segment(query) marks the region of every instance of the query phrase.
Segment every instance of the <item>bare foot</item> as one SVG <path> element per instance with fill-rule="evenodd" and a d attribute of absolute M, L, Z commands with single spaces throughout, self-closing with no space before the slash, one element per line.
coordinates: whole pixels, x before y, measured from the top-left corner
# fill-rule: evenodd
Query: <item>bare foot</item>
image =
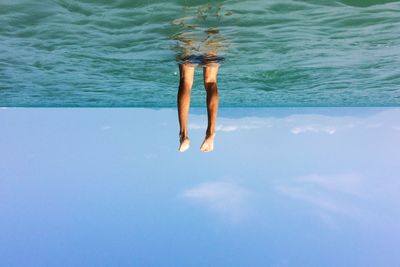
<path fill-rule="evenodd" d="M 215 133 L 205 137 L 205 139 L 202 144 L 200 148 L 201 151 L 204 152 L 209 152 L 213 151 L 214 147 L 214 143 Z"/>
<path fill-rule="evenodd" d="M 189 147 L 190 142 L 188 137 L 186 136 L 180 136 L 180 145 L 178 150 L 180 151 L 178 152 L 185 152 Z"/>

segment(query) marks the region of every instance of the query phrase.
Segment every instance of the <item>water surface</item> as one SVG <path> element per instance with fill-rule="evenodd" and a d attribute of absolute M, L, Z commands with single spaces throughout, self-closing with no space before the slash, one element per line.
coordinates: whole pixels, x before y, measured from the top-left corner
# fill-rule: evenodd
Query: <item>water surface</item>
<path fill-rule="evenodd" d="M 208 2 L 203 0 L 189 1 L 180 0 L 168 1 L 103 1 L 83 0 L 63 1 L 1 0 L 0 5 L 0 106 L 101 106 L 170 107 L 175 106 L 178 77 L 176 58 L 183 50 L 189 53 L 217 52 L 227 58 L 220 70 L 221 105 L 226 107 L 291 106 L 398 106 L 400 102 L 400 76 L 398 70 L 400 57 L 400 2 L 383 0 L 327 0 L 321 1 L 305 0 L 265 1 L 261 0 L 245 1 L 233 0 Z M 205 105 L 200 69 L 196 76 L 197 83 L 193 91 L 193 106 Z"/>

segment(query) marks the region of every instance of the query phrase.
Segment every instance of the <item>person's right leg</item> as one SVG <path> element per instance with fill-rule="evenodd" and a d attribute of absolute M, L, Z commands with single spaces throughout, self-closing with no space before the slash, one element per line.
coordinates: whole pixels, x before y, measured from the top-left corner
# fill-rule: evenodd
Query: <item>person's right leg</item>
<path fill-rule="evenodd" d="M 187 124 L 190 105 L 190 94 L 193 83 L 194 75 L 195 65 L 191 64 L 179 64 L 180 74 L 180 80 L 179 89 L 177 97 L 178 108 L 178 112 L 180 128 L 179 137 L 180 135 L 180 144 L 179 151 L 182 152 L 186 151 L 189 147 L 189 142 Z"/>

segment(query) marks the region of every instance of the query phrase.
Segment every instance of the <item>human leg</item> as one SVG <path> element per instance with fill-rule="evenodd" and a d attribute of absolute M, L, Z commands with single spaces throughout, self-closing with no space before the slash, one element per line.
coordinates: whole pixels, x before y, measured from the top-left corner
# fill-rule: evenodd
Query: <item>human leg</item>
<path fill-rule="evenodd" d="M 219 68 L 219 64 L 215 63 L 211 63 L 204 66 L 203 71 L 204 86 L 207 94 L 207 106 L 208 124 L 205 139 L 200 149 L 204 152 L 209 152 L 213 150 L 213 145 L 215 134 L 215 128 L 217 116 L 218 108 L 218 103 L 219 99 L 218 98 L 217 77 Z"/>
<path fill-rule="evenodd" d="M 189 64 L 179 64 L 180 76 L 180 81 L 178 93 L 177 95 L 178 113 L 180 128 L 179 137 L 180 135 L 180 144 L 179 151 L 182 152 L 186 151 L 189 147 L 189 142 L 187 124 L 190 105 L 190 94 L 193 83 L 195 65 Z"/>

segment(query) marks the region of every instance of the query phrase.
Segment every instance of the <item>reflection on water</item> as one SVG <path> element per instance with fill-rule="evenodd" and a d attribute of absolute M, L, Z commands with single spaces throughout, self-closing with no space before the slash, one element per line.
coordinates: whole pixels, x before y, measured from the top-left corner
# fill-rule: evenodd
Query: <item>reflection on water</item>
<path fill-rule="evenodd" d="M 221 55 L 227 48 L 227 40 L 225 39 L 220 31 L 219 26 L 224 17 L 232 15 L 232 12 L 224 10 L 222 3 L 213 4 L 209 3 L 205 5 L 195 6 L 185 6 L 182 11 L 179 18 L 174 19 L 171 24 L 177 27 L 177 32 L 171 36 L 171 40 L 177 40 L 174 49 L 177 53 L 176 59 L 180 61 L 193 55 L 207 55 L 214 56 Z"/>

